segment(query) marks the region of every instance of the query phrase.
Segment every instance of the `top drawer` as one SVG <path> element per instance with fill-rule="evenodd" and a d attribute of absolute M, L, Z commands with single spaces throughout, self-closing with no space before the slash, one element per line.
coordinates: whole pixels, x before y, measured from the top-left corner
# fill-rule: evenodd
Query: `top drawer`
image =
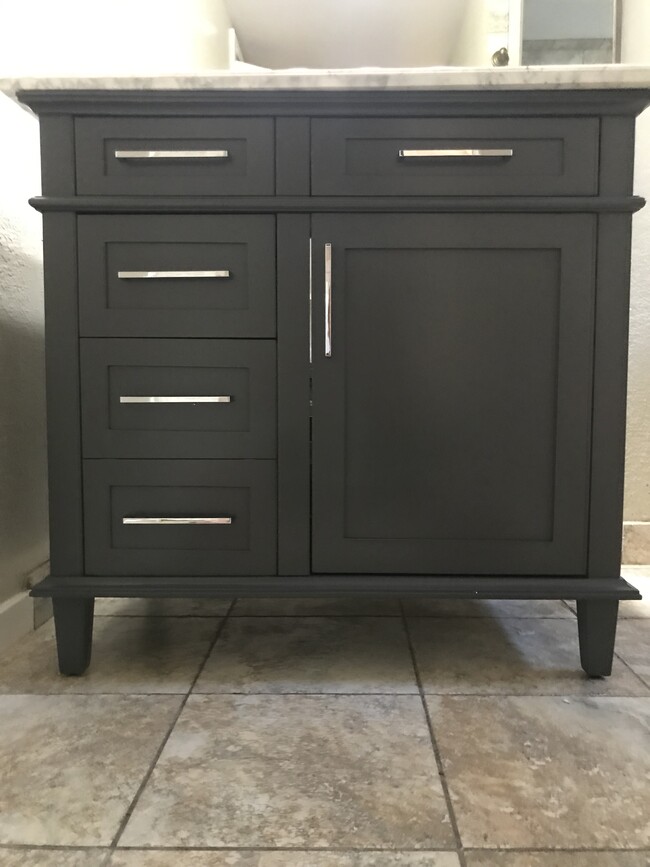
<path fill-rule="evenodd" d="M 439 118 L 370 118 L 366 119 L 316 119 L 312 121 L 312 191 L 314 195 L 592 195 L 598 192 L 598 155 L 599 123 L 596 118 Z"/>
<path fill-rule="evenodd" d="M 274 139 L 272 118 L 245 119 L 235 118 L 109 118 L 80 118 L 76 120 L 75 133 L 77 176 L 77 193 L 84 194 L 171 195 L 272 195 L 274 191 Z"/>

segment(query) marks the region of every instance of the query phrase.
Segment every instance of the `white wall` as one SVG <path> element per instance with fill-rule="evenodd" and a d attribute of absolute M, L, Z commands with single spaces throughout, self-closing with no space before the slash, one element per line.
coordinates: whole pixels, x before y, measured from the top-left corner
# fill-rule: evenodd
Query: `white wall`
<path fill-rule="evenodd" d="M 48 557 L 44 391 L 41 239 L 41 218 L 26 203 L 26 197 L 40 191 L 38 125 L 36 120 L 4 96 L 0 96 L 0 237 L 0 603 L 22 589 L 26 575 Z"/>
<path fill-rule="evenodd" d="M 126 74 L 149 74 L 182 72 L 211 68 L 228 67 L 228 30 L 230 23 L 223 0 L 114 0 L 101 4 L 93 0 L 0 0 L 0 76 L 10 77 L 43 75 Z"/>
<path fill-rule="evenodd" d="M 508 20 L 510 0 L 466 0 L 463 16 L 456 41 L 450 53 L 450 64 L 456 66 L 484 67 L 491 66 L 493 52 L 509 45 Z"/>
<path fill-rule="evenodd" d="M 626 476 L 625 515 L 627 521 L 650 521 L 650 204 L 634 216 L 633 229 L 631 324 Z M 622 59 L 623 63 L 650 64 L 650 0 L 623 0 Z M 637 140 L 635 174 L 635 192 L 650 200 L 650 107 L 637 121 Z"/>

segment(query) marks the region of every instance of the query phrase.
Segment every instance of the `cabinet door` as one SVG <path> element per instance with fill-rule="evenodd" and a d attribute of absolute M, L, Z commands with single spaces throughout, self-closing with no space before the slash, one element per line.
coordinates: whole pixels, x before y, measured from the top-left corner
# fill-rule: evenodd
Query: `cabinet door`
<path fill-rule="evenodd" d="M 594 294 L 595 218 L 589 215 L 466 214 L 322 215 L 313 220 L 313 380 L 312 567 L 314 572 L 478 574 L 581 574 L 585 572 Z M 331 244 L 331 356 L 325 356 L 325 244 Z"/>

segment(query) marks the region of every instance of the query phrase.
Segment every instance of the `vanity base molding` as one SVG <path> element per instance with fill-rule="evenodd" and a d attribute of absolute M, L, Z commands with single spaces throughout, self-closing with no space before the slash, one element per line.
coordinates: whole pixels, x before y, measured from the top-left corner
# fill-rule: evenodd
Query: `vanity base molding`
<path fill-rule="evenodd" d="M 446 576 L 342 575 L 325 575 L 192 578 L 182 577 L 147 578 L 129 577 L 102 578 L 101 582 L 80 578 L 46 578 L 32 590 L 31 596 L 53 597 L 59 667 L 62 674 L 74 676 L 83 674 L 91 660 L 94 599 L 98 597 L 155 598 L 311 597 L 420 596 L 432 599 L 543 599 L 576 600 L 581 664 L 588 677 L 599 677 L 611 674 L 619 600 L 639 600 L 639 591 L 621 578 L 588 580 L 583 578 L 567 577 L 538 578 Z"/>

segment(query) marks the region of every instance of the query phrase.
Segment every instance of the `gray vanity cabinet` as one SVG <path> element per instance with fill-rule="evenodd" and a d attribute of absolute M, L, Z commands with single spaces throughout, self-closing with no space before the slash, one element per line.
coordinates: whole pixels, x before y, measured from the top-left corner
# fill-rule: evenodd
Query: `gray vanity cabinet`
<path fill-rule="evenodd" d="M 610 673 L 619 600 L 639 597 L 620 575 L 631 215 L 644 201 L 632 195 L 634 121 L 650 94 L 640 91 L 194 91 L 29 91 L 18 95 L 42 117 L 43 196 L 30 200 L 44 215 L 44 239 L 51 549 L 51 573 L 32 593 L 53 598 L 60 671 L 80 675 L 90 659 L 94 598 L 100 596 L 306 596 L 380 594 L 457 598 L 577 599 L 581 663 L 590 676 Z"/>

